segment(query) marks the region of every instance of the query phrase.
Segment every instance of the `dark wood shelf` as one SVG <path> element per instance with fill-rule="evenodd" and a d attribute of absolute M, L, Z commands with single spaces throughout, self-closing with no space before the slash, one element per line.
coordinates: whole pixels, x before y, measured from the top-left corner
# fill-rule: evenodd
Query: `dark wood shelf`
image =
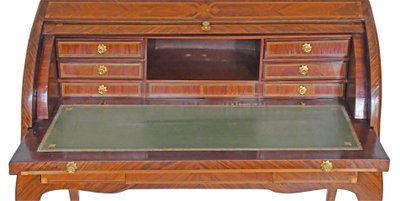
<path fill-rule="evenodd" d="M 152 80 L 258 80 L 259 75 L 259 63 L 260 57 L 259 44 L 252 40 L 223 40 L 219 41 L 213 40 L 203 40 L 201 45 L 209 47 L 201 49 L 195 46 L 195 43 L 189 39 L 186 43 L 178 42 L 174 43 L 175 40 L 162 41 L 160 46 L 158 40 L 151 40 L 149 43 L 148 52 L 147 79 Z"/>

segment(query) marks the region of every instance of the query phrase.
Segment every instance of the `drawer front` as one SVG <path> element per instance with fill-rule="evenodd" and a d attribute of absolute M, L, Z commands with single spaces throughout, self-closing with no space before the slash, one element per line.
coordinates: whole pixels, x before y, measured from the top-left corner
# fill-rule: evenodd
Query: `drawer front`
<path fill-rule="evenodd" d="M 93 183 L 91 182 L 100 183 L 120 183 L 125 184 L 125 174 L 56 174 L 52 175 L 45 175 L 41 176 L 41 183 L 45 184 L 64 183 Z"/>
<path fill-rule="evenodd" d="M 342 97 L 344 93 L 344 84 L 322 84 L 302 83 L 297 84 L 264 84 L 264 97 L 290 97 L 301 98 L 308 97 L 327 98 Z"/>
<path fill-rule="evenodd" d="M 305 63 L 285 64 L 276 64 L 266 63 L 264 66 L 264 79 L 268 80 L 287 79 L 344 79 L 346 75 L 347 71 L 347 62 L 338 61 L 339 62 L 310 63 L 304 62 Z"/>
<path fill-rule="evenodd" d="M 181 173 L 156 173 L 154 172 L 148 173 L 126 174 L 126 183 L 129 184 L 191 184 L 229 184 L 233 184 L 266 183 L 272 183 L 272 173 L 200 173 L 196 172 L 192 173 L 186 171 Z"/>
<path fill-rule="evenodd" d="M 74 58 L 87 57 L 106 58 L 113 57 L 136 58 L 143 58 L 143 54 L 144 50 L 143 41 L 139 40 L 132 41 L 58 41 L 58 54 L 60 58 L 67 58 L 71 57 Z"/>
<path fill-rule="evenodd" d="M 104 63 L 60 63 L 60 78 L 94 78 L 105 79 L 109 78 L 120 79 L 143 79 L 143 63 L 128 63 L 124 64 Z"/>
<path fill-rule="evenodd" d="M 328 41 L 282 41 L 266 42 L 265 58 L 278 57 L 344 57 L 348 56 L 349 48 L 349 40 L 332 40 Z"/>
<path fill-rule="evenodd" d="M 192 84 L 180 83 L 149 83 L 149 96 L 152 97 L 256 97 L 256 84 L 237 84 L 233 83 L 219 84 L 197 83 Z"/>
<path fill-rule="evenodd" d="M 102 83 L 61 83 L 62 89 L 62 95 L 65 97 L 137 97 L 141 96 L 141 83 L 110 83 L 104 82 Z"/>
<path fill-rule="evenodd" d="M 347 172 L 343 172 L 339 173 L 274 173 L 273 175 L 273 179 L 274 183 L 357 183 L 357 180 L 358 176 L 356 172 L 352 172 L 346 173 Z"/>

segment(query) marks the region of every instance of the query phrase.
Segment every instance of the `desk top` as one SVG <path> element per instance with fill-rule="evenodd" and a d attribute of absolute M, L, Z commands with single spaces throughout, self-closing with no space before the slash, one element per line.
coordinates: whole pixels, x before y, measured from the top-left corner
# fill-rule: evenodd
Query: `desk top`
<path fill-rule="evenodd" d="M 38 150 L 40 152 L 81 151 L 222 151 L 279 150 L 358 150 L 362 149 L 349 120 L 346 112 L 342 106 L 212 106 L 130 106 L 126 105 L 102 106 L 77 105 L 73 106 L 61 106 L 58 113 L 49 128 Z"/>

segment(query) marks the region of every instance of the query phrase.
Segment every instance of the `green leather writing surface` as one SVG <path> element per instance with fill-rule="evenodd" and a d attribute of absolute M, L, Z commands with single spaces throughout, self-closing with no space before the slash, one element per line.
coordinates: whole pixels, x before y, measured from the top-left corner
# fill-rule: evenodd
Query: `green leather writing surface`
<path fill-rule="evenodd" d="M 357 150 L 362 149 L 345 111 L 342 106 L 152 106 L 144 105 L 138 106 L 116 105 L 100 106 L 76 105 L 72 106 L 61 106 L 37 151 L 42 152 L 73 151 L 182 151 L 255 150 Z"/>

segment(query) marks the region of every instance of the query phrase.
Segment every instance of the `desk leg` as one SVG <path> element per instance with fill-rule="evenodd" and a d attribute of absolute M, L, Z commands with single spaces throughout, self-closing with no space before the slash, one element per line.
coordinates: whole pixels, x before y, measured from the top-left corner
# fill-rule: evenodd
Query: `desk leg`
<path fill-rule="evenodd" d="M 359 201 L 382 201 L 383 193 L 383 182 L 382 173 L 380 172 L 376 172 L 372 173 L 359 173 L 359 178 L 358 183 L 359 185 L 355 188 L 353 190 L 355 193 Z"/>
<path fill-rule="evenodd" d="M 329 188 L 327 191 L 327 199 L 325 200 L 330 201 L 335 201 L 336 197 L 337 189 L 335 189 Z"/>
<path fill-rule="evenodd" d="M 46 185 L 42 185 L 40 181 L 40 176 L 25 176 L 19 175 L 18 177 L 17 175 L 16 193 L 15 197 L 16 201 L 39 201 L 41 197 L 44 193 L 48 191 L 48 186 Z"/>
<path fill-rule="evenodd" d="M 70 198 L 71 201 L 79 201 L 79 191 L 77 190 L 69 190 Z"/>

